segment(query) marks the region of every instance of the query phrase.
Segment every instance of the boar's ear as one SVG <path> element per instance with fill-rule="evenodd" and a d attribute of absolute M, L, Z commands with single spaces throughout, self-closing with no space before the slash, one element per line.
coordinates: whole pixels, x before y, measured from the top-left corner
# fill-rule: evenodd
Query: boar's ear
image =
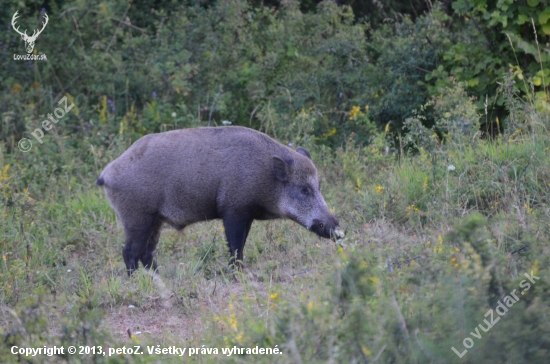
<path fill-rule="evenodd" d="M 297 148 L 296 152 L 298 152 L 300 154 L 305 156 L 311 160 L 312 159 L 311 156 L 308 151 L 303 148 L 299 147 L 301 148 Z"/>
<path fill-rule="evenodd" d="M 285 161 L 279 157 L 275 156 L 273 156 L 273 168 L 276 178 L 281 181 L 284 182 L 288 180 L 288 176 L 290 171 L 290 165 Z"/>

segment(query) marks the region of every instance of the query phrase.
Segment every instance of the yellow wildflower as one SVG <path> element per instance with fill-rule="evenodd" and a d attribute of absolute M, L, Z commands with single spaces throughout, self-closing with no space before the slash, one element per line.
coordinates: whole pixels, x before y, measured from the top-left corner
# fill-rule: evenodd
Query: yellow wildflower
<path fill-rule="evenodd" d="M 24 87 L 17 83 L 12 86 L 11 91 L 13 94 L 17 94 L 22 91 L 23 88 Z"/>
<path fill-rule="evenodd" d="M 102 123 L 106 123 L 107 117 L 107 96 L 104 95 L 101 101 L 101 105 L 99 111 L 99 118 Z"/>
<path fill-rule="evenodd" d="M 337 133 L 337 129 L 335 128 L 331 129 L 326 135 L 326 137 L 329 137 L 335 135 Z"/>
<path fill-rule="evenodd" d="M 132 340 L 136 343 L 139 343 L 140 342 L 137 336 L 133 334 L 130 335 L 130 336 Z"/>
<path fill-rule="evenodd" d="M 532 271 L 535 276 L 538 272 L 539 268 L 539 263 L 538 259 L 535 259 L 535 260 L 531 268 L 532 268 Z"/>
<path fill-rule="evenodd" d="M 357 117 L 362 115 L 361 110 L 359 106 L 352 106 L 352 108 L 350 112 L 349 120 L 355 120 Z"/>
<path fill-rule="evenodd" d="M 419 208 L 414 205 L 416 204 L 412 204 L 412 205 L 407 206 L 407 211 L 410 212 L 412 211 L 417 212 L 419 211 Z"/>
<path fill-rule="evenodd" d="M 231 313 L 229 320 L 229 326 L 235 330 L 237 330 L 237 319 L 235 314 L 233 313 Z"/>
<path fill-rule="evenodd" d="M 66 93 L 66 95 L 69 101 L 69 104 L 72 105 L 72 109 L 75 114 L 75 115 L 79 115 L 79 111 L 77 107 L 74 103 L 74 99 L 72 95 L 68 93 Z M 133 108 L 133 105 L 132 106 Z"/>
<path fill-rule="evenodd" d="M 9 163 L 4 166 L 3 172 L 0 172 L 0 182 L 4 181 L 8 181 L 10 178 L 8 174 L 8 171 L 10 167 Z"/>

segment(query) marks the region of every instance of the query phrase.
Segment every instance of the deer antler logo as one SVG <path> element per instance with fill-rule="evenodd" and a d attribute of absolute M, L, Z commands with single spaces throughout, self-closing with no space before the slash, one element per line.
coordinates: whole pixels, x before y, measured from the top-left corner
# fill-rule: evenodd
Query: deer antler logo
<path fill-rule="evenodd" d="M 48 17 L 46 13 L 44 13 L 44 17 L 45 21 L 44 21 L 42 29 L 40 31 L 34 30 L 32 36 L 28 36 L 26 33 L 26 29 L 23 33 L 19 31 L 15 24 L 17 17 L 18 12 L 17 10 L 13 17 L 11 23 L 14 30 L 21 35 L 22 39 L 25 41 L 26 45 L 26 50 L 28 54 L 32 53 L 37 38 L 45 28 L 48 22 Z"/>

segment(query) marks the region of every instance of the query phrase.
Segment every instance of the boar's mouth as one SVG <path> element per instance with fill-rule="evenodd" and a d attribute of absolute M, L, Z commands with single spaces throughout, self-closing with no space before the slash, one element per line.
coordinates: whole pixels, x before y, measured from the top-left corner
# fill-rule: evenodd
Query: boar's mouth
<path fill-rule="evenodd" d="M 312 224 L 309 229 L 313 232 L 322 237 L 337 240 L 344 238 L 344 233 L 340 228 L 337 221 L 332 222 L 326 222 L 316 219 L 314 219 Z"/>
<path fill-rule="evenodd" d="M 327 223 L 318 219 L 314 219 L 311 226 L 309 226 L 293 215 L 287 215 L 287 217 L 305 227 L 319 236 L 325 238 L 332 239 L 337 242 L 344 238 L 345 235 L 342 229 L 339 227 L 338 220 L 334 217 L 328 218 L 331 223 Z"/>

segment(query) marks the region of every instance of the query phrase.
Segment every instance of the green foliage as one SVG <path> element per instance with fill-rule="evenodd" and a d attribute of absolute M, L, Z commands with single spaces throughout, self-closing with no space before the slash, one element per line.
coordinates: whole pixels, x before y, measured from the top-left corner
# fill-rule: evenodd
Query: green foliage
<path fill-rule="evenodd" d="M 241 0 L 206 3 L 196 6 L 181 2 L 133 2 L 116 1 L 90 4 L 76 0 L 51 5 L 47 10 L 52 20 L 37 42 L 36 51 L 48 55 L 49 62 L 8 62 L 0 73 L 5 86 L 2 92 L 2 138 L 13 149 L 16 141 L 36 128 L 63 95 L 68 95 L 78 108 L 58 124 L 61 138 L 70 135 L 69 142 L 81 147 L 80 140 L 87 139 L 102 146 L 111 145 L 114 134 L 128 131 L 133 140 L 147 133 L 201 125 L 219 125 L 223 121 L 263 128 L 267 108 L 279 120 L 271 125 L 283 132 L 302 110 L 310 111 L 315 142 L 333 147 L 340 145 L 351 135 L 361 144 L 369 144 L 373 135 L 372 128 L 351 115 L 353 107 L 369 108 L 368 120 L 380 128 L 390 123 L 390 131 L 399 133 L 404 122 L 433 97 L 444 95 L 443 86 L 452 90 L 454 80 L 464 82 L 467 93 L 472 94 L 485 131 L 502 131 L 508 112 L 504 105 L 505 93 L 498 85 L 508 73 L 520 95 L 540 110 L 547 108 L 547 81 L 550 77 L 544 43 L 548 18 L 544 2 L 531 2 L 525 7 L 509 1 L 491 3 L 462 0 L 451 3 L 458 21 L 454 21 L 450 10 L 437 2 L 429 12 L 422 14 L 425 4 L 369 3 L 337 7 L 333 1 L 320 2 L 314 10 L 304 2 L 284 2 L 275 7 L 264 7 Z M 22 42 L 9 26 L 0 36 L 6 54 L 23 53 Z M 42 21 L 38 3 L 21 12 L 21 25 L 33 28 Z M 438 116 L 426 109 L 422 123 L 431 128 Z M 385 21 L 394 10 L 415 16 Z M 15 2 L 5 5 L 12 12 L 18 9 Z M 535 20 L 536 36 L 532 32 L 531 17 Z M 8 23 L 11 12 L 2 15 Z"/>
<path fill-rule="evenodd" d="M 459 362 L 451 347 L 463 352 L 464 338 L 471 337 L 475 345 L 466 352 L 468 360 L 495 363 L 508 360 L 540 362 L 545 359 L 550 329 L 540 315 L 547 311 L 550 294 L 548 241 L 550 237 L 548 199 L 548 150 L 548 116 L 529 107 L 516 109 L 517 95 L 508 95 L 506 107 L 515 111 L 510 119 L 531 121 L 521 132 L 505 130 L 497 140 L 484 140 L 474 128 L 464 128 L 464 121 L 475 125 L 478 113 L 462 84 L 456 83 L 405 122 L 409 131 L 401 140 L 403 148 L 390 149 L 390 132 L 378 132 L 370 123 L 370 110 L 351 108 L 349 115 L 371 133 L 369 146 L 360 145 L 351 135 L 343 146 L 335 150 L 316 144 L 312 129 L 315 110 L 301 111 L 295 119 L 288 118 L 289 130 L 277 129 L 279 115 L 265 108 L 258 114 L 264 128 L 282 140 L 309 146 L 323 180 L 323 194 L 346 230 L 345 248 L 336 248 L 288 222 L 256 223 L 247 246 L 245 262 L 252 274 L 239 276 L 240 284 L 228 280 L 222 268 L 227 264 L 221 226 L 210 223 L 186 229 L 185 238 L 165 231 L 159 248 L 163 285 L 142 270 L 127 279 L 120 255 L 120 239 L 115 217 L 99 189 L 92 186 L 96 169 L 77 160 L 73 145 L 66 145 L 69 156 L 60 156 L 62 181 L 53 179 L 43 166 L 29 171 L 18 167 L 13 154 L 1 154 L 1 187 L 3 201 L 0 212 L 3 216 L 0 277 L 1 303 L 10 309 L 3 311 L 2 322 L 13 320 L 0 334 L 9 345 L 0 350 L 0 358 L 11 361 L 10 345 L 30 346 L 82 344 L 111 345 L 113 335 L 97 328 L 101 314 L 109 316 L 113 307 L 141 320 L 148 313 L 194 318 L 202 324 L 189 342 L 172 336 L 166 328 L 154 340 L 188 347 L 204 341 L 211 347 L 280 347 L 282 356 L 236 356 L 224 358 L 229 361 L 278 362 L 355 362 L 379 360 L 385 362 Z M 101 166 L 129 144 L 129 129 L 118 132 L 107 151 L 94 150 L 84 157 Z M 490 331 L 481 330 L 487 313 L 514 291 L 520 298 Z M 519 292 L 526 273 L 541 277 L 522 296 Z M 427 128 L 421 121 L 427 109 L 436 116 L 433 128 Z M 55 304 L 60 318 L 53 321 L 45 313 Z M 49 163 L 39 148 L 34 158 Z M 218 362 L 221 357 L 202 357 L 205 362 Z M 146 356 L 132 359 L 154 362 L 157 358 Z M 84 356 L 83 362 L 104 359 Z M 47 330 L 52 324 L 61 336 Z M 164 300 L 174 305 L 169 307 L 157 302 Z M 470 336 L 478 329 L 481 339 Z M 116 340 L 115 347 L 129 344 Z M 126 360 L 116 355 L 109 360 Z M 49 294 L 38 292 L 43 286 Z"/>
<path fill-rule="evenodd" d="M 479 109 L 489 113 L 489 123 L 493 123 L 497 117 L 503 118 L 505 114 L 503 109 L 504 97 L 498 90 L 498 82 L 502 84 L 503 75 L 510 73 L 517 82 L 517 86 L 521 91 L 521 96 L 538 110 L 548 112 L 550 108 L 548 101 L 548 77 L 550 73 L 548 55 L 544 48 L 545 41 L 550 33 L 550 25 L 548 21 L 550 10 L 546 1 L 530 1 L 524 2 L 510 1 L 484 1 L 456 0 L 452 5 L 460 21 L 456 23 L 456 38 L 444 53 L 442 65 L 430 75 L 448 83 L 451 77 L 467 82 L 468 90 L 477 96 Z M 494 125 L 498 131 L 499 126 Z"/>
<path fill-rule="evenodd" d="M 4 363 L 19 362 L 48 362 L 60 360 L 69 362 L 88 363 L 121 363 L 126 362 L 120 357 L 110 357 L 98 354 L 94 355 L 88 351 L 87 355 L 69 355 L 68 350 L 69 346 L 75 346 L 79 352 L 81 346 L 101 347 L 104 353 L 111 344 L 106 333 L 98 328 L 100 321 L 98 311 L 86 309 L 86 300 L 75 301 L 68 315 L 55 317 L 58 321 L 59 331 L 55 333 L 51 331 L 49 319 L 53 317 L 50 309 L 51 301 L 50 296 L 41 289 L 37 289 L 34 294 L 26 298 L 19 304 L 17 309 L 3 308 L 10 317 L 10 325 L 0 327 L 0 335 L 3 339 L 3 343 L 0 347 L 0 358 Z M 40 354 L 33 357 L 20 354 L 12 354 L 11 349 L 14 345 L 18 348 L 64 348 L 63 353 Z"/>
<path fill-rule="evenodd" d="M 6 62 L 2 69 L 0 155 L 0 327 L 0 362 L 14 362 L 9 346 L 146 344 L 185 347 L 278 347 L 283 356 L 190 357 L 199 362 L 407 362 L 424 363 L 461 362 L 450 347 L 463 351 L 462 341 L 486 319 L 485 313 L 520 285 L 527 272 L 540 277 L 499 322 L 470 348 L 464 360 L 475 362 L 545 362 L 550 329 L 545 318 L 550 300 L 550 205 L 549 115 L 544 98 L 547 92 L 546 5 L 543 1 L 453 1 L 455 13 L 437 4 L 429 12 L 416 14 L 399 2 L 355 2 L 350 6 L 338 6 L 333 2 L 265 2 L 237 0 L 200 2 L 127 1 L 87 2 L 72 0 L 47 4 L 51 22 L 36 43 L 37 52 L 47 54 L 48 62 Z M 119 221 L 95 181 L 100 171 L 144 134 L 182 128 L 229 123 L 259 128 L 286 145 L 308 147 L 319 170 L 323 195 L 347 234 L 340 248 L 287 221 L 254 222 L 245 252 L 245 271 L 236 282 L 227 273 L 227 249 L 221 224 L 209 222 L 188 227 L 184 233 L 163 230 L 158 252 L 159 278 L 140 270 L 128 278 L 120 253 L 124 237 Z M 65 95 L 74 108 L 37 142 L 31 135 Z M 180 362 L 179 357 L 57 357 L 74 362 Z M 10 27 L 0 33 L 4 54 L 24 53 L 23 43 Z M 21 10 L 21 24 L 30 28 L 40 23 L 41 2 Z M 0 12 L 5 25 L 21 3 L 10 0 Z M 27 154 L 18 150 L 16 143 L 25 136 L 35 144 Z M 538 44 L 530 37 L 532 25 L 528 17 L 534 18 Z M 486 138 L 487 133 L 499 131 L 497 138 Z M 391 14 L 391 9 L 412 15 Z"/>
<path fill-rule="evenodd" d="M 327 287 L 320 296 L 322 300 L 282 305 L 278 313 L 263 331 L 263 342 L 284 342 L 288 355 L 302 362 L 319 362 L 329 360 L 340 362 L 362 362 L 376 359 L 385 362 L 460 362 L 451 346 L 463 351 L 462 340 L 467 337 L 474 339 L 475 347 L 466 353 L 468 360 L 496 363 L 511 358 L 521 361 L 542 360 L 550 343 L 547 339 L 538 340 L 546 335 L 550 329 L 545 322 L 531 320 L 531 310 L 548 309 L 547 297 L 550 287 L 545 271 L 539 270 L 538 262 L 531 266 L 520 258 L 517 267 L 519 276 L 506 274 L 507 254 L 497 245 L 498 238 L 491 234 L 491 225 L 483 216 L 474 214 L 459 222 L 446 236 L 433 246 L 428 242 L 415 250 L 422 257 L 405 265 L 390 265 L 381 257 L 366 250 L 341 251 L 335 263 L 335 274 L 330 276 Z M 519 294 L 521 281 L 525 279 L 524 272 L 539 278 L 508 310 L 513 311 L 496 320 L 501 315 L 494 311 L 499 301 L 504 302 L 504 295 Z M 515 327 L 524 327 L 525 320 L 533 323 L 529 330 L 508 331 Z M 250 325 L 246 323 L 242 337 L 252 339 Z M 484 314 L 491 309 L 496 321 L 493 327 L 487 325 L 492 319 Z M 482 334 L 477 339 L 469 333 L 476 330 Z M 240 345 L 255 345 L 261 342 L 252 340 Z M 535 350 L 527 343 L 540 342 Z M 488 331 L 479 329 L 478 324 L 483 325 Z M 525 346 L 517 345 L 518 341 L 525 342 Z"/>
<path fill-rule="evenodd" d="M 422 82 L 429 73 L 439 65 L 439 56 L 444 50 L 449 32 L 441 20 L 432 13 L 419 18 L 414 22 L 407 18 L 399 23 L 386 25 L 379 30 L 373 33 L 370 46 L 373 59 L 377 69 L 372 71 L 372 83 L 379 86 L 372 89 L 368 97 L 373 100 L 373 118 L 383 124 L 391 122 L 394 130 L 399 130 L 404 120 L 413 115 L 414 110 L 424 104 L 429 97 L 429 89 Z"/>
<path fill-rule="evenodd" d="M 287 3 L 276 10 L 264 7 L 254 8 L 242 0 L 216 3 L 211 7 L 183 6 L 166 10 L 166 14 L 155 12 L 143 29 L 138 17 L 135 23 L 120 22 L 119 18 L 125 14 L 137 14 L 136 8 L 142 5 L 116 1 L 91 5 L 75 0 L 64 5 L 67 10 L 52 8 L 49 13 L 52 20 L 35 48 L 48 56 L 48 62 L 35 62 L 32 68 L 19 67 L 22 63 L 12 62 L 1 71 L 6 87 L 3 91 L 5 126 L 3 137 L 6 142 L 9 135 L 23 136 L 26 130 L 31 132 L 53 107 L 60 95 L 67 95 L 78 108 L 57 125 L 64 135 L 74 135 L 70 140 L 78 146 L 83 138 L 107 146 L 113 141 L 104 137 L 128 131 L 133 139 L 151 132 L 201 125 L 218 125 L 226 119 L 236 125 L 251 125 L 260 129 L 263 108 L 272 108 L 275 114 L 295 117 L 302 109 L 314 111 L 314 134 L 324 143 L 329 143 L 322 136 L 336 129 L 336 143 L 362 128 L 347 117 L 347 112 L 354 104 L 352 99 L 364 93 L 369 69 L 364 24 L 354 24 L 354 17 L 349 7 L 337 7 L 331 0 L 320 3 L 317 12 L 302 14 L 294 1 Z M 7 43 L 13 36 L 13 30 L 8 30 L 1 42 L 9 44 L 8 53 L 22 53 L 22 42 Z M 286 130 L 290 121 L 281 119 L 278 129 Z M 40 16 L 29 11 L 21 17 Z M 360 136 L 362 143 L 369 139 Z M 63 34 L 63 40 L 54 34 Z"/>

